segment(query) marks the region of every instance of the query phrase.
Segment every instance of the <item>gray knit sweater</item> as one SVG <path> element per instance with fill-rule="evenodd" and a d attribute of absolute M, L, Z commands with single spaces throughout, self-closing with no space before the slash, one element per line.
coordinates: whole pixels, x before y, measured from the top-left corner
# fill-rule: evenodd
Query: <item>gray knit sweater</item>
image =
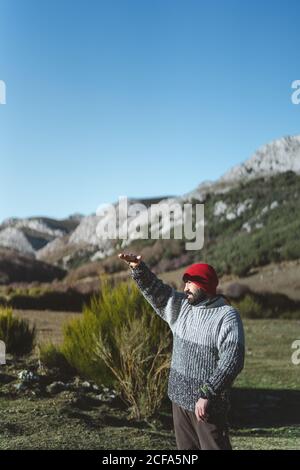
<path fill-rule="evenodd" d="M 165 284 L 142 262 L 135 268 L 131 268 L 131 275 L 138 285 L 142 293 L 158 315 L 169 324 L 173 335 L 173 345 L 172 358 L 168 386 L 168 395 L 171 400 L 187 410 L 194 411 L 196 403 L 200 397 L 209 398 L 215 410 L 226 410 L 228 402 L 228 392 L 232 383 L 243 367 L 244 361 L 244 335 L 243 326 L 238 311 L 224 301 L 223 296 L 218 296 L 195 305 L 191 305 L 183 292 L 179 292 L 170 286 Z"/>

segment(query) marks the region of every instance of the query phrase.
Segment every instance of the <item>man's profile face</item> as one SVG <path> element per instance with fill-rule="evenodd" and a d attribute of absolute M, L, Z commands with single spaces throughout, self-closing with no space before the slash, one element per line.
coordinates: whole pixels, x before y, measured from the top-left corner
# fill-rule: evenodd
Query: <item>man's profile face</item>
<path fill-rule="evenodd" d="M 208 297 L 205 291 L 199 287 L 193 282 L 189 280 L 185 282 L 184 293 L 186 294 L 188 302 L 193 305 L 198 303 Z"/>

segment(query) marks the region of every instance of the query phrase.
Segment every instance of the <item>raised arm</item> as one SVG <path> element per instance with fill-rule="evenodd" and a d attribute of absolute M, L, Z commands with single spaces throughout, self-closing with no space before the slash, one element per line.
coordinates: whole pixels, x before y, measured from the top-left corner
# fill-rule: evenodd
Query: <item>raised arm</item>
<path fill-rule="evenodd" d="M 158 315 L 170 325 L 172 330 L 178 317 L 185 299 L 185 295 L 181 292 L 177 292 L 174 288 L 162 282 L 148 267 L 142 260 L 140 256 L 119 254 L 120 258 L 127 262 L 131 270 L 131 275 L 137 284 L 143 295 L 153 308 Z"/>

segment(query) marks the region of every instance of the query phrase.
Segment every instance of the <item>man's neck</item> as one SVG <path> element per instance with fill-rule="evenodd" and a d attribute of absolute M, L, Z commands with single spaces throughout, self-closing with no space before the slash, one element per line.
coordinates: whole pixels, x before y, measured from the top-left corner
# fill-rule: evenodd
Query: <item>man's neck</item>
<path fill-rule="evenodd" d="M 198 302 L 198 303 L 194 305 L 198 306 L 205 305 L 209 305 L 209 304 L 214 302 L 217 296 L 208 296 L 210 297 L 206 297 Z"/>

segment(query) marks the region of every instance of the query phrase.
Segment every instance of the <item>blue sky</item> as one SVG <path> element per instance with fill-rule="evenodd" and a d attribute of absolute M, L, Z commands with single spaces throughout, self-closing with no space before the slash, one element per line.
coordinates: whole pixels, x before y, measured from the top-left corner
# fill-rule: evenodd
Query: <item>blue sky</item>
<path fill-rule="evenodd" d="M 0 105 L 0 152 L 1 174 L 0 197 L 0 221 L 7 217 L 46 216 L 61 218 L 76 212 L 87 214 L 94 212 L 101 203 L 116 201 L 119 196 L 142 197 L 184 193 L 195 188 L 201 181 L 216 179 L 232 166 L 245 160 L 260 146 L 281 136 L 300 134 L 300 107 L 291 103 L 291 82 L 300 78 L 298 52 L 300 40 L 299 23 L 300 4 L 296 1 L 255 1 L 220 0 L 216 1 L 172 0 L 0 0 L 0 79 L 5 81 L 7 88 L 7 105 Z"/>

